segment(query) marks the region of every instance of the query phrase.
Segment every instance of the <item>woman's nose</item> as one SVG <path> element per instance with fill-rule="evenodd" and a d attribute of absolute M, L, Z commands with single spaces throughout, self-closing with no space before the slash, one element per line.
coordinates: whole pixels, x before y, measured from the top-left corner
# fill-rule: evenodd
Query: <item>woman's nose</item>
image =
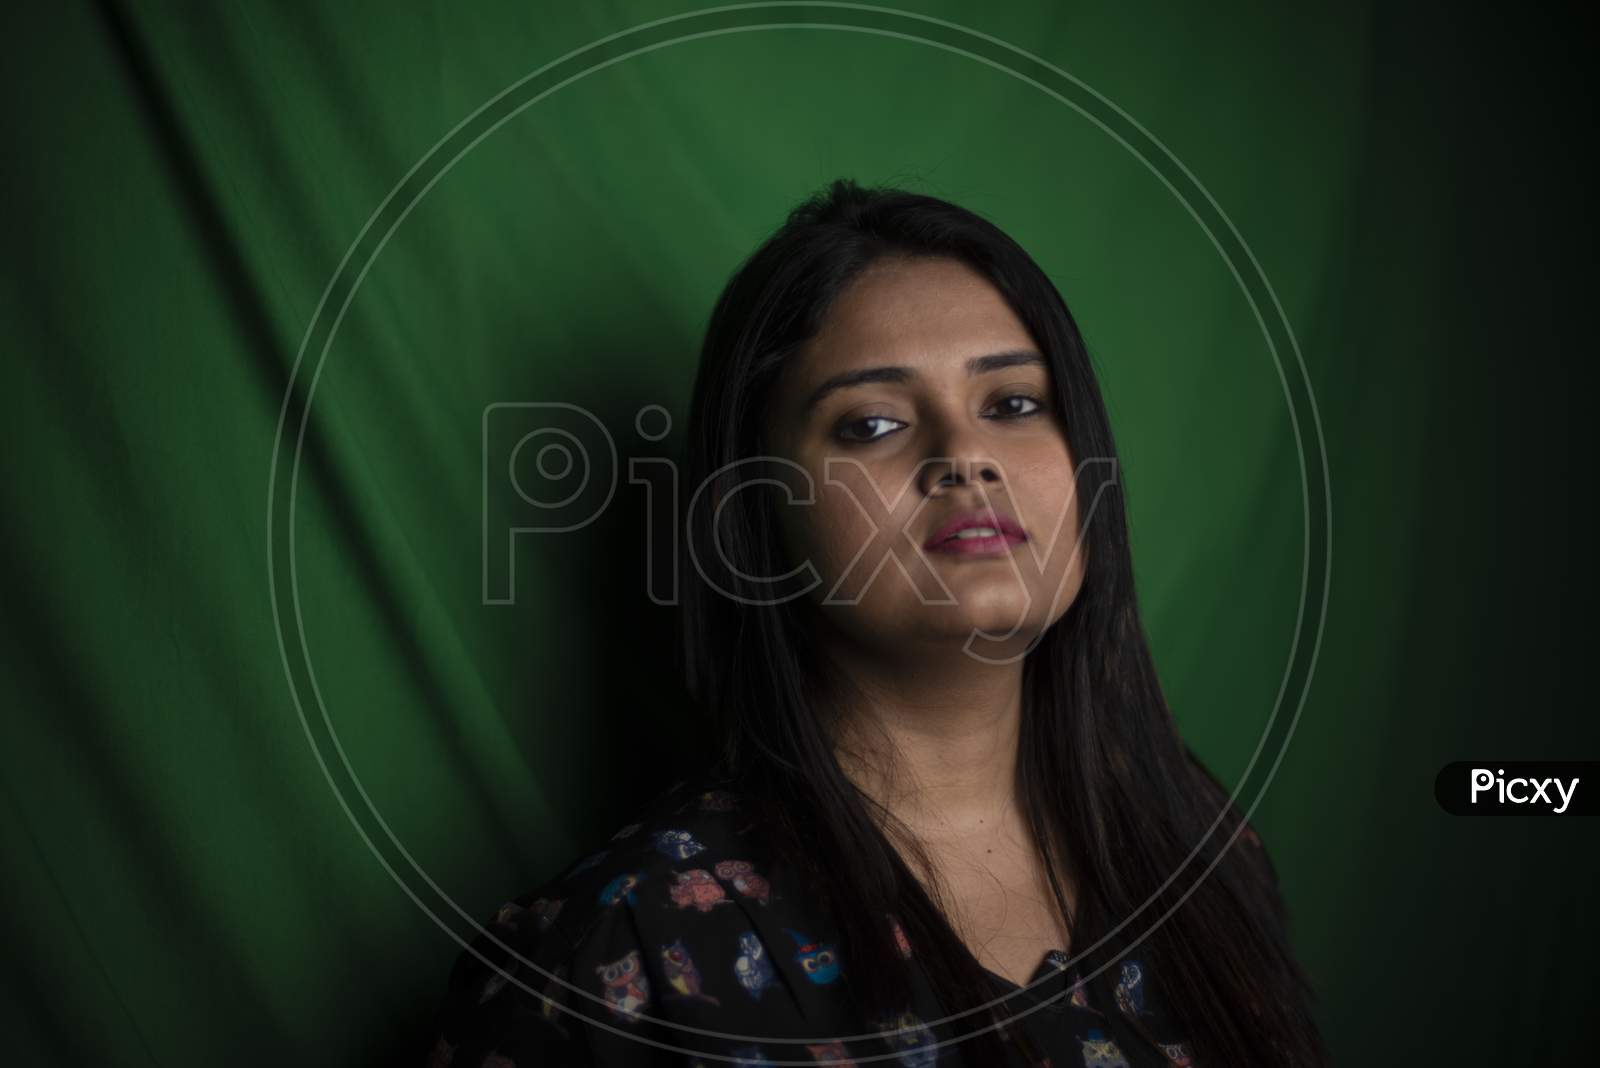
<path fill-rule="evenodd" d="M 949 487 L 974 483 L 998 483 L 1003 479 L 998 461 L 986 452 L 978 442 L 965 435 L 945 435 L 940 447 L 942 451 L 927 458 L 922 469 L 922 491 L 926 494 L 938 493 Z"/>
<path fill-rule="evenodd" d="M 963 484 L 975 479 L 986 482 L 998 481 L 1000 477 L 996 466 L 989 460 L 957 459 L 946 465 L 943 471 L 935 481 L 937 485 L 954 485 Z"/>

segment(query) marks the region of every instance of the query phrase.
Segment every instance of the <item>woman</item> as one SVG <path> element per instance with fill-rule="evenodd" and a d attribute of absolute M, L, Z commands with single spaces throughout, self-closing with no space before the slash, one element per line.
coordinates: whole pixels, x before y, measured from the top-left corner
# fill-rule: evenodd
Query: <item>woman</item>
<path fill-rule="evenodd" d="M 1112 434 L 1084 344 L 1063 299 L 1029 255 L 984 218 L 939 199 L 840 180 L 805 204 L 735 272 L 711 315 L 694 392 L 687 443 L 683 629 L 689 690 L 718 717 L 725 745 L 716 768 L 678 785 L 560 877 L 503 908 L 457 966 L 440 1020 L 434 1062 L 477 1065 L 795 1063 L 1252 1066 L 1325 1064 L 1272 870 L 1258 839 L 1174 730 L 1139 620 Z"/>

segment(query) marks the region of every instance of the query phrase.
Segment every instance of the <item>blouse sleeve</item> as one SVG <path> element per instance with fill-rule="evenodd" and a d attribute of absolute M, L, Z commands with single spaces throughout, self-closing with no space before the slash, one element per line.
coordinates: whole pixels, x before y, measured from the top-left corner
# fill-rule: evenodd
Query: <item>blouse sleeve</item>
<path fill-rule="evenodd" d="M 553 1068 L 597 1068 L 584 1023 L 565 1011 L 573 1000 L 561 981 L 570 982 L 575 948 L 558 921 L 567 904 L 563 886 L 554 883 L 502 905 L 456 959 L 435 1017 L 434 1042 L 424 1063 L 427 1068 L 514 1068 L 549 1065 Z"/>
<path fill-rule="evenodd" d="M 647 955 L 627 909 L 601 906 L 589 880 L 579 878 L 549 884 L 502 906 L 456 961 L 436 1018 L 435 1039 L 426 1068 L 616 1068 L 620 1066 L 685 1065 L 667 1029 L 648 1019 L 656 1007 L 644 963 Z"/>

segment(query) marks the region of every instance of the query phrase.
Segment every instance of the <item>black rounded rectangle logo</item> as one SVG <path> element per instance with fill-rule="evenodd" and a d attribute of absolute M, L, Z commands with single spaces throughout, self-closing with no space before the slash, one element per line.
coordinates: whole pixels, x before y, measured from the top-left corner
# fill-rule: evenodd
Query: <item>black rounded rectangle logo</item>
<path fill-rule="evenodd" d="M 1435 796 L 1441 808 L 1454 815 L 1579 816 L 1593 814 L 1597 809 L 1586 800 L 1586 791 L 1600 780 L 1600 762 L 1578 762 L 1458 761 L 1444 766 L 1435 779 Z"/>

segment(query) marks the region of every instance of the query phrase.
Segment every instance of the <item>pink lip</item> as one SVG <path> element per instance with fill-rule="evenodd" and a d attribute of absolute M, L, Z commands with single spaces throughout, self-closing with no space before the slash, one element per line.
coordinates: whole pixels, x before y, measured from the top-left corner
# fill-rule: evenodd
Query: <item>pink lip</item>
<path fill-rule="evenodd" d="M 925 551 L 961 554 L 987 554 L 1008 552 L 1013 546 L 1028 540 L 1020 524 L 1010 517 L 990 509 L 959 514 L 936 531 L 924 544 Z M 960 531 L 972 527 L 993 527 L 998 533 L 992 536 L 950 539 Z"/>

